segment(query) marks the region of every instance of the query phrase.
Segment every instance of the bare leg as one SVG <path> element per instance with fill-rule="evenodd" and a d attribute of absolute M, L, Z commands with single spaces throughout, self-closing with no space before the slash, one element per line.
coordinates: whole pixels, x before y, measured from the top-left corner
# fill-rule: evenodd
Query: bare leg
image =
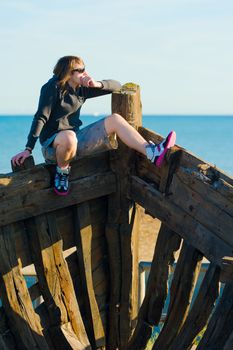
<path fill-rule="evenodd" d="M 145 146 L 149 144 L 148 143 L 124 118 L 118 114 L 115 113 L 105 118 L 105 128 L 108 135 L 115 132 L 120 139 L 124 143 L 129 147 L 136 150 L 146 156 L 146 150 Z"/>
<path fill-rule="evenodd" d="M 56 137 L 53 143 L 53 146 L 56 150 L 57 165 L 62 169 L 68 167 L 71 160 L 75 157 L 77 149 L 77 140 L 75 132 L 74 132 L 70 130 L 66 130 L 59 132 L 59 133 Z"/>

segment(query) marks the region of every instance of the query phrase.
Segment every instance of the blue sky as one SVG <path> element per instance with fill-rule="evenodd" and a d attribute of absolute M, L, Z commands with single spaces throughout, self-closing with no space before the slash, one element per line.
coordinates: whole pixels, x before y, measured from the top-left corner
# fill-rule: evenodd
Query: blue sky
<path fill-rule="evenodd" d="M 106 0 L 73 1 L 49 0 L 0 0 L 0 44 L 1 50 L 0 61 L 1 73 L 0 114 L 32 114 L 36 111 L 40 88 L 51 76 L 53 67 L 59 57 L 71 54 L 80 56 L 84 59 L 88 72 L 97 80 L 104 78 L 114 78 L 123 83 L 132 81 L 140 85 L 144 114 L 226 114 L 233 115 L 233 0 L 120 0 L 113 2 Z M 105 96 L 86 103 L 82 113 L 110 113 L 110 97 Z"/>

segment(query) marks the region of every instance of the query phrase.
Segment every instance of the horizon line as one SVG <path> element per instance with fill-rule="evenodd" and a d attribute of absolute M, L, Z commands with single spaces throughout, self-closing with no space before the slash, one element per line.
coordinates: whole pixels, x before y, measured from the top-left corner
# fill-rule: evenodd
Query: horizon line
<path fill-rule="evenodd" d="M 142 113 L 142 116 L 147 116 L 160 117 L 167 116 L 165 117 L 174 116 L 182 116 L 180 117 L 187 116 L 209 116 L 211 117 L 216 116 L 229 117 L 233 117 L 233 114 L 213 114 L 207 113 L 209 114 L 204 113 L 200 113 L 196 114 L 192 113 L 173 113 L 175 114 L 167 113 L 159 113 L 155 114 L 149 113 Z M 34 116 L 34 112 L 33 114 L 1 114 L 0 112 L 0 117 L 12 117 L 16 116 L 21 117 L 32 117 Z M 106 113 L 97 113 L 99 114 L 93 113 L 84 113 L 86 114 L 82 114 L 81 117 L 90 116 L 98 118 L 104 115 L 106 115 Z"/>

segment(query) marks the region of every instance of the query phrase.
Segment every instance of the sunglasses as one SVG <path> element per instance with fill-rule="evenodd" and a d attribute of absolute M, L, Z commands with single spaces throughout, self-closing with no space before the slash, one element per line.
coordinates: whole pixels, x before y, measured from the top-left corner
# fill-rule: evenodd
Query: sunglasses
<path fill-rule="evenodd" d="M 72 72 L 84 73 L 85 71 L 85 67 L 81 68 L 73 69 Z"/>

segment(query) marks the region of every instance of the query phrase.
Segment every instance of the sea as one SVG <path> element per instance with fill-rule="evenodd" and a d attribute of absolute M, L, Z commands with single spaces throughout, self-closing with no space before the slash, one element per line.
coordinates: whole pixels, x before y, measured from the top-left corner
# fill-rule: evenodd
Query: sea
<path fill-rule="evenodd" d="M 198 157 L 219 168 L 230 176 L 233 176 L 233 116 L 217 115 L 219 116 L 185 115 L 143 115 L 142 120 L 142 125 L 147 128 L 165 137 L 171 130 L 175 130 L 177 135 L 177 144 L 182 147 L 190 151 Z M 24 149 L 29 131 L 32 123 L 33 116 L 25 115 L 0 115 L 0 173 L 3 174 L 11 172 L 11 158 Z M 83 123 L 83 127 L 104 117 L 103 115 L 82 115 L 81 119 Z M 40 145 L 38 140 L 33 154 L 36 164 L 42 163 L 43 159 Z"/>

